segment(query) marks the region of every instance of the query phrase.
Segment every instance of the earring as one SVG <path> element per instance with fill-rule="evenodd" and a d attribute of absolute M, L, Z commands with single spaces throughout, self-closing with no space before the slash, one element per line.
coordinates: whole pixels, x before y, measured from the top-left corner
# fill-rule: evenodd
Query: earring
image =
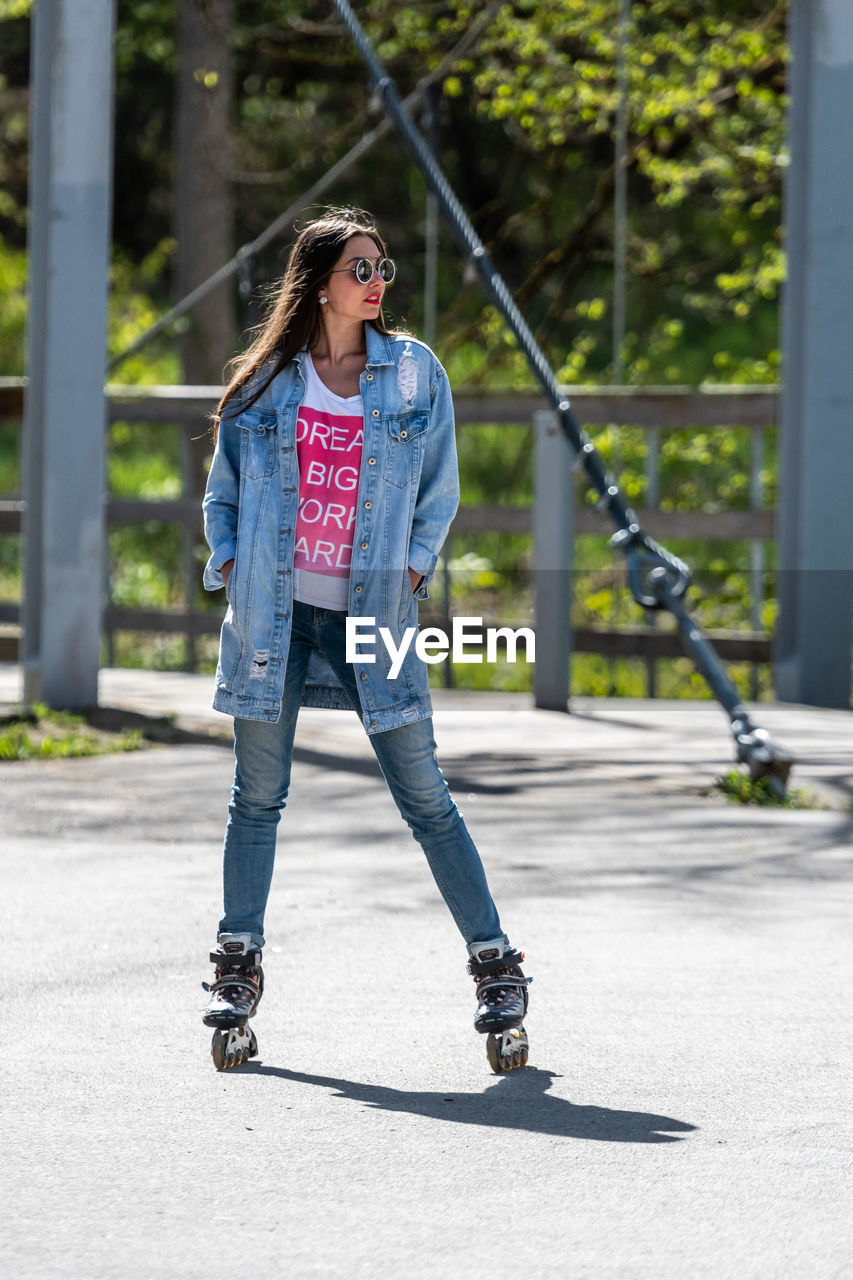
<path fill-rule="evenodd" d="M 321 305 L 326 305 L 328 301 L 327 295 L 320 295 L 319 301 Z"/>

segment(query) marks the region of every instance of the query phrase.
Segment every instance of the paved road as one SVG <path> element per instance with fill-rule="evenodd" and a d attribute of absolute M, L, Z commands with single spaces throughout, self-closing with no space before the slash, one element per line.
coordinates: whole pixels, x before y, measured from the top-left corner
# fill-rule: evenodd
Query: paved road
<path fill-rule="evenodd" d="M 218 854 L 232 759 L 227 744 L 202 742 L 113 757 L 1 767 L 5 1042 L 0 1070 L 4 1103 L 0 1269 L 31 1278 L 267 1276 L 365 1278 L 454 1276 L 832 1278 L 853 1278 L 853 1179 L 851 958 L 853 756 L 849 714 L 772 706 L 761 717 L 805 761 L 798 774 L 834 807 L 792 812 L 732 809 L 707 791 L 729 762 L 728 734 L 714 705 L 585 701 L 571 718 L 534 712 L 523 698 L 441 698 L 436 723 L 446 772 L 479 843 L 508 932 L 529 953 L 532 1067 L 496 1078 L 472 1029 L 473 991 L 459 940 L 406 829 L 402 830 L 354 717 L 306 712 L 268 919 L 267 992 L 257 1020 L 261 1061 L 233 1073 L 216 1074 L 198 1015 L 217 905 Z M 169 706 L 196 728 L 212 725 L 204 679 L 105 672 L 101 700 L 157 713 Z M 12 696 L 15 672 L 0 670 L 0 698 Z"/>

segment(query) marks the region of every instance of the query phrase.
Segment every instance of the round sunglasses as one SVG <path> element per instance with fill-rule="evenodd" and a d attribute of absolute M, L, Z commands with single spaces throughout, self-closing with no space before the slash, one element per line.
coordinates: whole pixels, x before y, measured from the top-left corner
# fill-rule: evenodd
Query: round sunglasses
<path fill-rule="evenodd" d="M 389 284 L 393 281 L 396 275 L 396 266 L 393 260 L 383 257 L 375 263 L 367 258 L 361 258 L 350 266 L 333 270 L 330 274 L 352 271 L 359 283 L 366 284 L 371 282 L 375 272 L 384 283 Z"/>

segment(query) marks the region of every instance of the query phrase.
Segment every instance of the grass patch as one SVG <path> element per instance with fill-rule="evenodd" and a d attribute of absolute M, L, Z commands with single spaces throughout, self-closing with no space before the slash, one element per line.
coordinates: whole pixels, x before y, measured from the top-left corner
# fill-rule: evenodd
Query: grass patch
<path fill-rule="evenodd" d="M 124 729 L 117 733 L 89 727 L 84 717 L 70 712 L 52 710 L 44 704 L 35 704 L 32 709 L 0 722 L 0 763 L 24 760 L 70 758 L 136 750 L 144 745 L 143 733 L 136 729 Z"/>
<path fill-rule="evenodd" d="M 771 780 L 766 777 L 755 780 L 733 768 L 715 781 L 715 788 L 729 801 L 740 804 L 791 809 L 825 809 L 830 807 L 825 801 L 806 789 L 788 789 L 783 797 L 774 789 Z"/>

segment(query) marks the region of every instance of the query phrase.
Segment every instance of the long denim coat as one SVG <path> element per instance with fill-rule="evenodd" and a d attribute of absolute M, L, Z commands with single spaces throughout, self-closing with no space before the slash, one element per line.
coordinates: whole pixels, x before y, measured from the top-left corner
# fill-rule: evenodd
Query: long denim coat
<path fill-rule="evenodd" d="M 299 493 L 295 422 L 306 390 L 299 355 L 274 380 L 252 407 L 222 419 L 203 505 L 205 534 L 212 552 L 203 575 L 207 590 L 222 588 L 221 566 L 235 559 L 227 590 L 228 606 L 222 628 L 213 707 L 240 718 L 278 721 L 290 641 L 295 533 Z M 367 323 L 367 365 L 359 380 L 364 409 L 364 443 L 360 473 L 348 606 L 349 616 L 375 619 L 375 628 L 388 627 L 397 646 L 406 627 L 417 626 L 417 601 L 410 588 L 409 566 L 424 577 L 416 595 L 423 598 L 459 499 L 452 399 L 445 371 L 429 348 L 409 336 L 385 337 Z M 375 654 L 376 662 L 359 666 L 360 713 L 367 733 L 381 732 L 431 715 L 427 668 L 410 647 L 397 678 L 389 679 L 391 660 L 383 643 L 361 651 Z M 352 707 L 329 665 L 314 652 L 303 700 L 305 706 Z"/>

